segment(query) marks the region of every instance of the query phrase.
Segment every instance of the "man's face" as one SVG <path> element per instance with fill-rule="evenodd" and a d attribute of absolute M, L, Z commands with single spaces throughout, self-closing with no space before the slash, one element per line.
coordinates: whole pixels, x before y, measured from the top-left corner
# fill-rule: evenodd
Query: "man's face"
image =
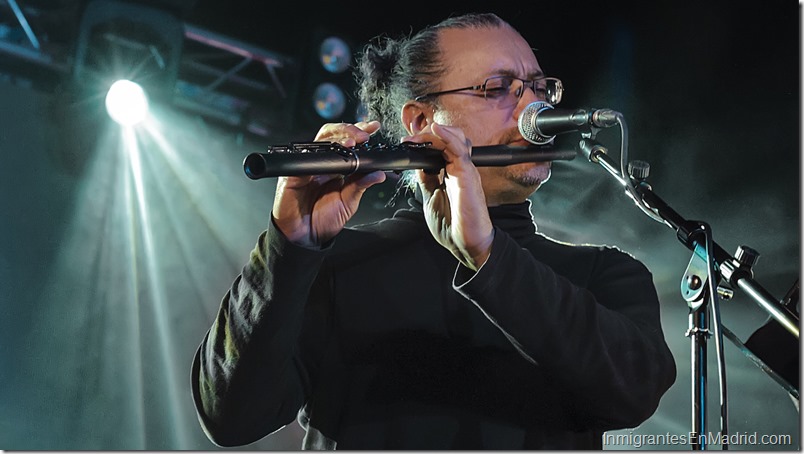
<path fill-rule="evenodd" d="M 514 30 L 508 27 L 493 28 L 449 29 L 441 32 L 440 45 L 446 71 L 438 88 L 439 91 L 481 84 L 489 77 L 497 75 L 510 75 L 528 80 L 544 75 L 529 44 Z M 496 145 L 502 144 L 514 146 L 528 145 L 519 132 L 517 125 L 518 117 L 526 105 L 538 99 L 531 89 L 526 89 L 519 102 L 509 107 L 501 107 L 483 97 L 481 93 L 469 90 L 439 96 L 439 107 L 434 114 L 434 120 L 442 124 L 460 126 L 473 146 Z M 517 164 L 505 167 L 478 167 L 488 206 L 522 202 L 550 177 L 550 163 L 544 162 Z"/>

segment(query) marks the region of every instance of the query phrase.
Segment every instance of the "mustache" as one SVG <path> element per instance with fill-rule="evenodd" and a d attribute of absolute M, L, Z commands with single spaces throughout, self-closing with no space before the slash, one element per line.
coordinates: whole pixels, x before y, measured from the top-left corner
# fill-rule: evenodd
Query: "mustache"
<path fill-rule="evenodd" d="M 517 127 L 506 132 L 503 136 L 501 140 L 501 144 L 507 144 L 512 142 L 525 140 Z"/>

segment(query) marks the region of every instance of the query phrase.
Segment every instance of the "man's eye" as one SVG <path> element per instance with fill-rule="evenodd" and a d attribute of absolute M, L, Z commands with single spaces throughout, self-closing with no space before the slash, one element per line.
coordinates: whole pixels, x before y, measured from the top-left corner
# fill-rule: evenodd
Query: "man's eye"
<path fill-rule="evenodd" d="M 485 93 L 486 98 L 500 98 L 506 96 L 509 92 L 507 88 L 501 87 L 487 87 Z"/>
<path fill-rule="evenodd" d="M 498 79 L 491 82 L 487 82 L 486 86 L 486 90 L 487 94 L 492 95 L 498 95 L 506 93 L 509 91 L 511 85 L 510 81 L 503 79 Z"/>

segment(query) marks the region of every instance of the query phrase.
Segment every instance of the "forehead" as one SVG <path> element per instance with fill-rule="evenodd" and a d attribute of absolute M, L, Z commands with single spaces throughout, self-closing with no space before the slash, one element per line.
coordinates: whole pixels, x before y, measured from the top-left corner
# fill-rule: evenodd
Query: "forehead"
<path fill-rule="evenodd" d="M 439 44 L 446 72 L 442 80 L 442 85 L 447 85 L 452 82 L 459 83 L 475 83 L 495 74 L 509 74 L 524 78 L 530 78 L 541 75 L 542 71 L 530 46 L 520 34 L 510 27 L 489 27 L 458 29 L 448 29 L 441 31 Z"/>

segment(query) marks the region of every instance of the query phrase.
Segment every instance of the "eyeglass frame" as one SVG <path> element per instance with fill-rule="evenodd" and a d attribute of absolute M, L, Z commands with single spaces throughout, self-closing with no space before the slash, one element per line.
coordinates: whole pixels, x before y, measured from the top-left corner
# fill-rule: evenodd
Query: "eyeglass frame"
<path fill-rule="evenodd" d="M 518 80 L 522 82 L 522 89 L 517 98 L 521 99 L 524 94 L 526 86 L 529 84 L 531 90 L 535 92 L 535 83 L 538 81 L 553 81 L 555 82 L 560 94 L 558 102 L 549 104 L 554 105 L 559 104 L 563 97 L 563 83 L 559 78 L 543 76 L 528 80 L 508 75 L 497 75 L 486 78 L 482 84 L 466 87 L 435 92 L 429 93 L 415 97 L 414 101 L 420 102 L 426 99 L 445 94 L 449 94 L 467 90 L 482 91 L 484 99 L 488 100 L 486 89 L 489 80 L 493 79 L 508 78 L 514 80 Z"/>

